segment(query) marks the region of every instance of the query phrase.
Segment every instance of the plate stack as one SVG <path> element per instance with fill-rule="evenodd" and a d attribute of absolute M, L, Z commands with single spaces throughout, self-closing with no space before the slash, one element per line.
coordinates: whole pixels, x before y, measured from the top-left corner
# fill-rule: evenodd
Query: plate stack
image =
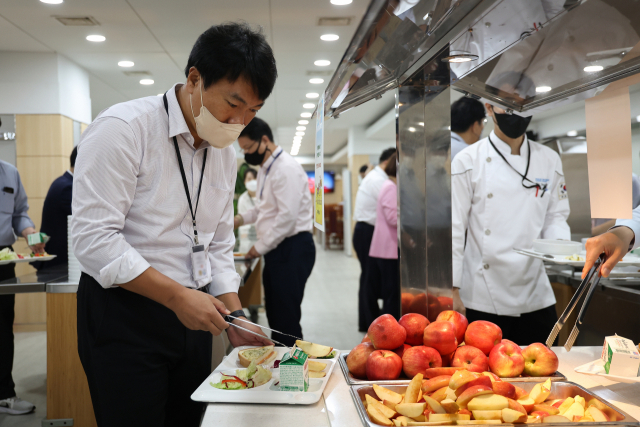
<path fill-rule="evenodd" d="M 71 283 L 79 283 L 80 276 L 81 274 L 79 261 L 78 261 L 73 252 L 71 226 L 71 221 L 72 217 L 71 214 L 68 218 L 68 281 Z"/>

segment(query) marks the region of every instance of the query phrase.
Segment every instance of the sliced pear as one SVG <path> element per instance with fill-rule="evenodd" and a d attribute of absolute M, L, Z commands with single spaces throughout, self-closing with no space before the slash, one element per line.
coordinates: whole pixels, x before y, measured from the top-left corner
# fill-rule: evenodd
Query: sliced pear
<path fill-rule="evenodd" d="M 309 362 L 309 371 L 319 372 L 323 371 L 326 367 L 327 365 L 324 363 L 319 362 L 311 360 Z"/>
<path fill-rule="evenodd" d="M 299 348 L 310 356 L 315 358 L 328 356 L 334 349 L 331 347 L 321 345 L 300 340 L 296 340 L 296 344 Z"/>

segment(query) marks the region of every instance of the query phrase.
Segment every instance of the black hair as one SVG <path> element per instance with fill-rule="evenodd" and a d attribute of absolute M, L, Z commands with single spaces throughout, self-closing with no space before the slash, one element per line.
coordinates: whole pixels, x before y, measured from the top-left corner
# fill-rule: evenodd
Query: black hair
<path fill-rule="evenodd" d="M 396 177 L 397 171 L 397 166 L 396 162 L 397 158 L 397 152 L 394 152 L 389 159 L 389 160 L 384 170 L 387 175 L 390 176 Z"/>
<path fill-rule="evenodd" d="M 245 170 L 243 177 L 243 182 L 246 181 L 247 175 L 251 174 L 255 178 L 257 178 L 257 172 L 256 170 L 252 168 L 249 168 Z"/>
<path fill-rule="evenodd" d="M 77 156 L 77 151 L 78 153 L 77 145 L 72 151 L 71 155 L 70 156 L 70 164 L 73 169 L 74 169 Z"/>
<path fill-rule="evenodd" d="M 266 135 L 269 141 L 273 142 L 273 135 L 271 129 L 267 123 L 263 120 L 255 116 L 251 121 L 240 133 L 239 137 L 246 137 L 253 141 L 261 141 L 262 137 Z"/>
<path fill-rule="evenodd" d="M 212 26 L 200 35 L 191 50 L 185 70 L 185 74 L 188 78 L 190 68 L 195 67 L 202 77 L 205 89 L 222 79 L 226 79 L 234 83 L 241 76 L 252 84 L 260 100 L 266 100 L 272 91 L 277 77 L 276 63 L 273 52 L 260 29 L 254 30 L 246 23 L 230 22 Z"/>
<path fill-rule="evenodd" d="M 367 171 L 368 167 L 369 166 L 365 164 L 364 166 L 363 164 L 359 170 L 359 173 L 363 173 Z"/>
<path fill-rule="evenodd" d="M 451 106 L 451 131 L 458 133 L 466 132 L 474 123 L 484 120 L 486 116 L 485 108 L 481 102 L 475 99 L 467 97 L 463 97 L 454 102 Z"/>
<path fill-rule="evenodd" d="M 389 148 L 384 150 L 380 156 L 379 161 L 380 162 L 382 162 L 388 160 L 395 152 L 396 154 L 396 148 L 392 147 L 394 148 Z"/>

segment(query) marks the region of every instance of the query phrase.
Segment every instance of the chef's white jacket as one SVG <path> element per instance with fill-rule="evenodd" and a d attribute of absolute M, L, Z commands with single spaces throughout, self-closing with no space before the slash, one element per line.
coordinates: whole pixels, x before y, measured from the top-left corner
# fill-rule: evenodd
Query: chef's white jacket
<path fill-rule="evenodd" d="M 522 178 L 499 156 L 486 137 L 459 153 L 452 162 L 452 202 L 453 286 L 460 288 L 461 299 L 467 308 L 494 314 L 514 316 L 542 309 L 555 304 L 555 298 L 542 261 L 512 252 L 514 247 L 531 248 L 533 239 L 570 239 L 570 229 L 566 221 L 570 211 L 561 160 L 556 152 L 531 140 L 531 159 L 527 177 L 532 181 L 548 187 L 543 196 L 536 188 L 527 189 L 522 186 Z M 514 168 L 524 175 L 529 151 L 526 136 L 519 155 L 512 155 L 510 147 L 492 132 L 490 137 L 496 147 Z"/>

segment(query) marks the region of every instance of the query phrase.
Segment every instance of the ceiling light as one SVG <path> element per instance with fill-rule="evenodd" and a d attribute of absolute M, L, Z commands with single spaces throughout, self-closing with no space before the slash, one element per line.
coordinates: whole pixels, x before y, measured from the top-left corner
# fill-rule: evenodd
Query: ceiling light
<path fill-rule="evenodd" d="M 335 34 L 323 34 L 325 35 L 321 35 L 320 39 L 324 41 L 335 41 L 339 39 L 339 36 Z"/>
<path fill-rule="evenodd" d="M 311 109 L 315 108 L 315 104 L 311 103 L 305 103 L 304 105 L 303 103 L 303 108 L 307 109 Z"/>
<path fill-rule="evenodd" d="M 141 79 L 139 83 L 143 85 L 150 85 L 154 84 L 154 80 L 150 79 Z"/>
<path fill-rule="evenodd" d="M 460 63 L 473 61 L 479 59 L 478 55 L 468 54 L 455 54 L 442 58 L 442 62 L 456 63 Z"/>
<path fill-rule="evenodd" d="M 335 5 L 346 5 L 351 4 L 353 0 L 330 0 L 331 3 Z"/>
<path fill-rule="evenodd" d="M 297 126 L 296 129 L 298 131 L 302 131 L 306 130 L 306 126 Z"/>
<path fill-rule="evenodd" d="M 310 83 L 315 84 L 320 84 L 324 83 L 324 79 L 320 78 L 313 78 L 309 80 Z"/>
<path fill-rule="evenodd" d="M 314 63 L 314 65 L 319 66 L 326 66 L 330 65 L 330 61 L 328 60 L 316 60 Z"/>
<path fill-rule="evenodd" d="M 307 98 L 314 99 L 319 97 L 319 95 L 320 94 L 316 93 L 311 92 L 313 93 L 308 93 L 305 95 Z"/>
<path fill-rule="evenodd" d="M 39 0 L 43 3 L 48 4 L 59 4 L 63 3 L 63 0 Z"/>
<path fill-rule="evenodd" d="M 424 126 L 424 122 L 418 122 L 418 125 L 423 126 Z"/>
<path fill-rule="evenodd" d="M 592 66 L 588 66 L 584 67 L 584 71 L 587 72 L 596 72 L 601 71 L 605 68 L 603 66 L 597 65 L 590 65 Z"/>
<path fill-rule="evenodd" d="M 552 88 L 548 86 L 538 86 L 540 87 L 536 87 L 536 92 L 539 93 L 544 93 L 548 92 L 552 90 Z"/>
<path fill-rule="evenodd" d="M 567 136 L 572 137 L 574 137 L 578 135 L 578 132 L 576 130 L 572 130 L 568 132 L 567 131 Z"/>
<path fill-rule="evenodd" d="M 302 112 L 300 116 L 304 118 L 311 118 L 312 116 L 312 114 L 307 112 Z"/>
<path fill-rule="evenodd" d="M 414 132 L 417 130 L 413 127 L 409 127 L 408 129 L 410 132 Z"/>
<path fill-rule="evenodd" d="M 298 124 L 302 125 L 306 125 L 310 123 L 309 122 L 308 120 L 300 120 L 299 119 Z"/>
<path fill-rule="evenodd" d="M 297 136 L 304 136 L 305 134 L 305 132 L 299 131 L 294 134 Z"/>
<path fill-rule="evenodd" d="M 120 61 L 118 62 L 118 66 L 123 67 L 132 67 L 134 66 L 134 62 L 125 60 L 124 61 Z"/>
<path fill-rule="evenodd" d="M 640 116 L 639 114 L 636 118 L 636 121 L 639 122 L 640 122 Z"/>
<path fill-rule="evenodd" d="M 90 35 L 86 37 L 86 40 L 93 42 L 102 42 L 106 40 L 106 39 L 104 36 L 100 35 Z"/>

